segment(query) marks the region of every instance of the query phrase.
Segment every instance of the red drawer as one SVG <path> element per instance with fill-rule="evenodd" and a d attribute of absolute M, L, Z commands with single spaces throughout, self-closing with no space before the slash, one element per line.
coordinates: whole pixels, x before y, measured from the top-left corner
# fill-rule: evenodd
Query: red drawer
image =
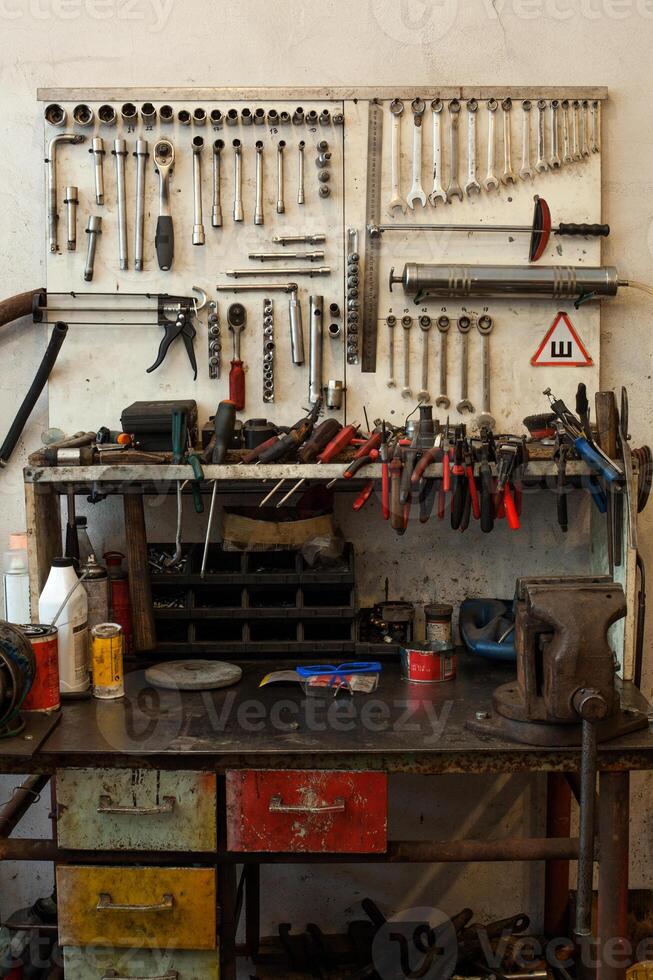
<path fill-rule="evenodd" d="M 385 852 L 387 844 L 387 778 L 384 773 L 370 772 L 249 770 L 228 772 L 226 776 L 228 846 L 231 851 L 358 853 Z"/>

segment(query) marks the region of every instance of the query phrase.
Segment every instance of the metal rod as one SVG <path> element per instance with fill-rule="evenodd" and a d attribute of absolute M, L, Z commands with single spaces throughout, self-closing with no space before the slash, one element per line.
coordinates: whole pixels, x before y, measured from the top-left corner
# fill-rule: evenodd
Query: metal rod
<path fill-rule="evenodd" d="M 261 269 L 234 269 L 225 271 L 225 275 L 235 278 L 264 275 L 280 275 L 307 276 L 311 277 L 316 276 L 331 275 L 331 267 L 312 267 L 308 266 L 303 268 Z"/>
<path fill-rule="evenodd" d="M 594 858 L 594 823 L 597 765 L 597 731 L 596 722 L 591 719 L 582 719 L 581 771 L 581 797 L 579 821 L 579 850 L 576 903 L 575 934 L 583 940 L 591 935 Z"/>

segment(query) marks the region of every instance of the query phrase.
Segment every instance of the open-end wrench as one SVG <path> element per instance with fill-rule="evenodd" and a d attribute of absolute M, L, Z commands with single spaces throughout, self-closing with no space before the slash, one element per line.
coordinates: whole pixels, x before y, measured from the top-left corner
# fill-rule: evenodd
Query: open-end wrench
<path fill-rule="evenodd" d="M 134 267 L 136 271 L 143 271 L 144 239 L 145 184 L 146 178 L 146 160 L 149 155 L 148 142 L 138 138 L 135 152 L 137 171 L 135 208 L 135 226 Z"/>
<path fill-rule="evenodd" d="M 562 139 L 563 151 L 562 160 L 563 164 L 568 164 L 573 162 L 573 158 L 571 153 L 570 140 L 569 111 L 569 101 L 565 99 L 561 102 L 562 118 Z"/>
<path fill-rule="evenodd" d="M 155 144 L 153 152 L 155 171 L 158 175 L 160 183 L 159 214 L 157 221 L 155 237 L 155 246 L 159 268 L 163 271 L 168 271 L 172 266 L 174 255 L 174 228 L 173 221 L 170 211 L 170 192 L 169 188 L 170 176 L 173 171 L 175 162 L 175 153 L 174 146 L 168 139 L 160 139 Z"/>
<path fill-rule="evenodd" d="M 591 128 L 590 151 L 593 153 L 598 153 L 600 149 L 599 140 L 599 103 L 597 99 L 591 102 Z"/>
<path fill-rule="evenodd" d="M 284 140 L 280 140 L 277 146 L 277 194 L 276 211 L 279 215 L 285 213 L 285 192 L 284 187 L 285 183 L 284 170 L 284 154 L 286 143 Z"/>
<path fill-rule="evenodd" d="M 212 192 L 213 203 L 212 204 L 212 227 L 222 227 L 223 218 L 221 204 L 221 154 L 225 144 L 222 139 L 216 139 L 213 144 Z"/>
<path fill-rule="evenodd" d="M 561 165 L 559 150 L 558 118 L 559 100 L 552 100 L 550 104 L 550 125 L 551 129 L 550 138 L 550 146 L 551 154 L 549 160 L 549 165 L 552 170 L 560 169 Z"/>
<path fill-rule="evenodd" d="M 458 412 L 462 414 L 466 412 L 474 413 L 474 407 L 468 396 L 468 372 L 469 350 L 468 342 L 471 325 L 471 320 L 468 316 L 464 315 L 458 318 L 458 330 L 461 336 L 460 382 L 461 389 L 461 397 L 456 407 Z"/>
<path fill-rule="evenodd" d="M 119 256 L 119 268 L 123 271 L 128 269 L 128 256 L 126 206 L 125 161 L 128 152 L 126 140 L 119 138 L 114 140 L 114 148 L 111 153 L 115 156 L 116 172 L 116 187 L 118 222 Z"/>
<path fill-rule="evenodd" d="M 424 402 L 430 402 L 430 397 L 428 387 L 429 361 L 429 335 L 432 323 L 430 315 L 421 315 L 418 322 L 422 335 L 422 376 L 421 381 L 422 387 L 417 396 L 418 400 Z"/>
<path fill-rule="evenodd" d="M 450 400 L 447 394 L 447 338 L 450 325 L 450 321 L 449 317 L 443 314 L 438 318 L 437 323 L 440 338 L 439 349 L 439 384 L 440 392 L 435 400 L 436 406 L 441 407 L 448 408 L 450 404 Z"/>
<path fill-rule="evenodd" d="M 416 201 L 420 202 L 423 208 L 427 203 L 427 198 L 422 186 L 422 155 L 423 129 L 422 125 L 425 108 L 425 103 L 423 99 L 417 97 L 411 104 L 413 115 L 413 150 L 412 173 L 412 186 L 407 198 L 408 207 L 414 210 Z"/>
<path fill-rule="evenodd" d="M 461 202 L 464 198 L 463 192 L 460 186 L 458 177 L 459 165 L 459 137 L 458 133 L 459 125 L 459 115 L 461 106 L 459 100 L 453 99 L 449 103 L 450 155 L 450 178 L 446 191 L 449 202 L 453 197 L 457 197 Z"/>
<path fill-rule="evenodd" d="M 537 103 L 538 114 L 537 129 L 537 158 L 535 166 L 536 173 L 544 173 L 550 168 L 545 154 L 545 115 L 547 104 L 545 99 L 539 99 Z"/>
<path fill-rule="evenodd" d="M 512 99 L 508 97 L 501 101 L 503 121 L 504 168 L 501 178 L 503 185 L 516 184 L 516 178 L 512 166 L 511 119 Z"/>
<path fill-rule="evenodd" d="M 580 161 L 582 157 L 580 142 L 580 100 L 574 100 L 572 104 L 572 156 L 574 161 Z"/>
<path fill-rule="evenodd" d="M 391 198 L 387 206 L 387 211 L 393 218 L 395 210 L 399 209 L 402 213 L 406 213 L 406 204 L 402 198 L 400 192 L 401 162 L 401 119 L 404 109 L 404 103 L 399 99 L 394 99 L 389 106 L 392 117 L 391 148 Z"/>
<path fill-rule="evenodd" d="M 534 174 L 531 165 L 531 114 L 532 104 L 530 100 L 522 100 L 522 157 L 521 166 L 519 172 L 519 177 L 525 181 L 533 178 Z"/>
<path fill-rule="evenodd" d="M 499 186 L 499 181 L 495 174 L 496 160 L 496 141 L 495 132 L 496 112 L 498 108 L 498 101 L 494 98 L 490 98 L 487 103 L 488 115 L 487 148 L 487 172 L 483 184 L 486 191 L 496 190 Z"/>
<path fill-rule="evenodd" d="M 588 114 L 589 104 L 588 100 L 583 100 L 581 104 L 580 120 L 581 140 L 581 155 L 584 157 L 589 157 L 590 153 L 589 145 L 588 124 Z"/>
<path fill-rule="evenodd" d="M 403 398 L 408 398 L 412 396 L 410 385 L 410 330 L 412 326 L 412 317 L 408 315 L 403 315 L 401 322 L 404 333 L 404 341 L 403 345 L 404 359 L 403 368 L 404 382 L 401 394 Z"/>
<path fill-rule="evenodd" d="M 491 375 L 490 352 L 490 334 L 493 328 L 492 318 L 485 313 L 477 320 L 477 328 L 481 338 L 482 395 L 482 412 L 477 416 L 476 423 L 479 430 L 484 427 L 494 428 L 495 420 L 490 411 L 490 393 Z"/>
<path fill-rule="evenodd" d="M 203 220 L 202 183 L 201 155 L 204 148 L 204 139 L 200 136 L 195 136 L 192 141 L 193 167 L 193 179 L 194 213 L 193 223 L 192 244 L 198 246 L 203 246 L 205 243 L 205 232 Z"/>
<path fill-rule="evenodd" d="M 473 194 L 480 194 L 481 188 L 477 178 L 477 151 L 476 153 L 477 135 L 477 119 L 478 101 L 473 98 L 468 100 L 466 104 L 468 115 L 468 144 L 467 148 L 468 168 L 467 180 L 464 189 L 467 196 L 469 197 Z"/>
<path fill-rule="evenodd" d="M 389 376 L 386 383 L 388 388 L 394 388 L 396 385 L 396 380 L 394 375 L 395 367 L 395 330 L 397 321 L 396 316 L 390 314 L 386 319 L 386 323 L 389 333 L 388 345 L 389 345 L 388 357 L 389 367 Z"/>
<path fill-rule="evenodd" d="M 242 222 L 244 219 L 244 214 L 242 196 L 242 145 L 240 139 L 233 139 L 234 159 L 234 189 L 233 218 L 234 222 Z"/>
<path fill-rule="evenodd" d="M 255 143 L 256 155 L 255 199 L 254 225 L 264 225 L 263 186 L 263 141 L 259 140 Z"/>
<path fill-rule="evenodd" d="M 433 171 L 433 188 L 428 199 L 431 206 L 436 206 L 437 202 L 448 203 L 448 198 L 442 183 L 442 134 L 441 125 L 443 106 L 442 100 L 438 98 L 433 100 L 431 104 L 432 114 L 432 149 Z"/>

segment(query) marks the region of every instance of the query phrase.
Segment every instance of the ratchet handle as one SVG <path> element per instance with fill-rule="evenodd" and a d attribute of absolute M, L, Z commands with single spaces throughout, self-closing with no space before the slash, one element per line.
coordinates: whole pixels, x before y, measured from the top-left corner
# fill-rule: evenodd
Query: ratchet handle
<path fill-rule="evenodd" d="M 245 405 L 245 374 L 242 360 L 233 359 L 231 363 L 229 378 L 229 400 L 234 403 L 236 411 L 240 411 L 244 409 Z"/>
<path fill-rule="evenodd" d="M 172 217 L 169 215 L 158 216 L 155 237 L 155 245 L 159 267 L 163 271 L 169 271 L 172 266 L 174 254 L 174 230 Z"/>
<path fill-rule="evenodd" d="M 606 224 L 568 223 L 560 223 L 555 233 L 559 235 L 572 236 L 603 237 L 608 237 L 610 233 L 610 226 Z"/>

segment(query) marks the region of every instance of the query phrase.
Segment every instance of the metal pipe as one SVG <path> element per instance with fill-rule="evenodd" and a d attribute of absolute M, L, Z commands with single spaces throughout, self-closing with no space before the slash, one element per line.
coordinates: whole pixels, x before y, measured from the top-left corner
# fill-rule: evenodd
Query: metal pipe
<path fill-rule="evenodd" d="M 35 774 L 28 777 L 16 790 L 10 799 L 0 811 L 0 838 L 9 837 L 24 816 L 37 799 L 50 780 L 50 774 Z"/>
<path fill-rule="evenodd" d="M 118 219 L 119 251 L 119 268 L 123 271 L 128 269 L 128 256 L 126 210 L 125 160 L 127 153 L 127 147 L 126 140 L 117 137 L 114 141 L 114 148 L 112 152 L 115 158 L 116 168 L 116 188 Z"/>
<path fill-rule="evenodd" d="M 204 147 L 204 141 L 202 137 L 196 135 L 192 142 L 193 164 L 193 185 L 194 207 L 194 217 L 192 241 L 193 245 L 201 246 L 205 244 L 205 233 L 203 221 L 202 192 L 201 169 L 201 154 Z"/>
<path fill-rule="evenodd" d="M 314 276 L 323 276 L 331 274 L 331 267 L 316 267 L 308 266 L 303 268 L 257 269 L 239 269 L 225 270 L 225 275 L 234 278 L 246 276 L 273 275 Z"/>
<path fill-rule="evenodd" d="M 89 215 L 86 233 L 88 237 L 86 263 L 85 262 L 84 277 L 85 281 L 92 281 L 93 277 L 98 236 L 102 233 L 102 218 L 99 216 Z"/>
<path fill-rule="evenodd" d="M 602 772 L 599 776 L 599 836 L 601 848 L 599 878 L 598 905 L 597 946 L 599 960 L 597 974 L 598 980 L 624 980 L 628 958 L 627 921 L 628 913 L 629 851 L 629 772 Z"/>
<path fill-rule="evenodd" d="M 137 139 L 135 154 L 137 165 L 135 231 L 135 259 L 134 266 L 136 271 L 143 271 L 144 242 L 144 220 L 145 198 L 146 162 L 149 155 L 149 149 L 147 140 Z"/>
<path fill-rule="evenodd" d="M 57 149 L 60 144 L 65 143 L 78 144 L 84 142 L 85 136 L 77 134 L 61 134 L 50 140 L 48 148 L 48 155 L 46 159 L 48 191 L 48 213 L 49 245 L 51 253 L 56 253 L 58 249 L 57 232 L 58 215 L 57 204 Z"/>
<path fill-rule="evenodd" d="M 314 406 L 322 395 L 322 370 L 323 348 L 323 296 L 317 295 L 311 295 L 309 299 L 309 403 Z"/>
<path fill-rule="evenodd" d="M 72 185 L 66 186 L 64 202 L 67 210 L 67 251 L 76 251 L 76 245 L 77 235 L 76 231 L 77 225 L 77 207 L 79 203 L 78 194 L 78 188 Z"/>
<path fill-rule="evenodd" d="M 395 275 L 393 268 L 390 274 L 390 290 L 396 284 L 402 284 L 405 294 L 416 297 L 430 296 L 450 299 L 485 298 L 544 298 L 556 300 L 573 299 L 582 296 L 589 299 L 616 295 L 618 286 L 627 284 L 619 279 L 616 268 L 608 267 L 467 265 L 441 265 L 425 263 L 406 263 L 401 275 Z"/>

